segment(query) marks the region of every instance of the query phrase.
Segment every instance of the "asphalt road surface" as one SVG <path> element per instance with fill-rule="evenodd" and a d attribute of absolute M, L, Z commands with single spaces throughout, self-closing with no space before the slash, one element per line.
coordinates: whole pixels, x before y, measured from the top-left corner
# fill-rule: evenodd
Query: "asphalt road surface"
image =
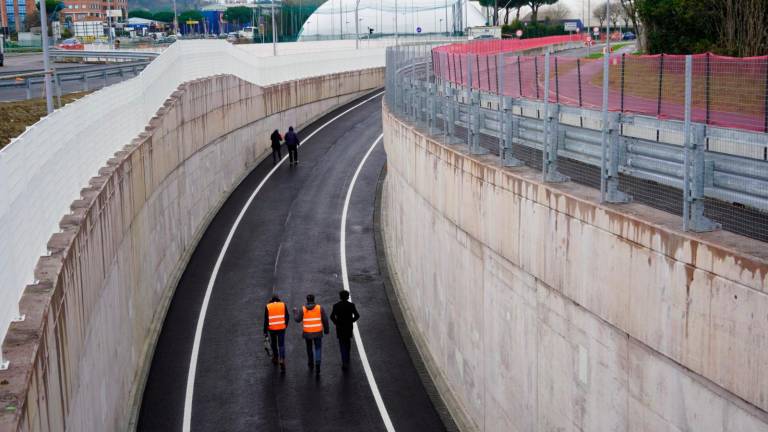
<path fill-rule="evenodd" d="M 439 431 L 445 429 L 401 338 L 385 291 L 377 257 L 373 225 L 374 206 L 377 183 L 386 159 L 381 141 L 381 96 L 364 98 L 332 113 L 299 132 L 304 141 L 299 150 L 300 166 L 291 168 L 286 162 L 274 169 L 270 158 L 259 165 L 232 194 L 207 229 L 178 284 L 154 354 L 138 422 L 138 431 L 184 431 L 185 402 L 189 402 L 188 377 L 191 362 L 197 365 L 187 414 L 191 431 Z M 340 252 L 341 217 L 350 184 L 359 166 L 360 171 L 349 199 L 345 243 L 350 290 L 362 316 L 358 327 L 370 366 L 371 376 L 365 372 L 358 345 L 353 345 L 351 370 L 343 373 L 335 332 L 324 337 L 322 371 L 318 379 L 308 368 L 300 324 L 290 323 L 286 335 L 287 372 L 283 375 L 271 363 L 263 349 L 262 327 L 265 304 L 274 291 L 291 307 L 300 307 L 308 293 L 313 293 L 328 312 L 343 286 Z M 197 361 L 190 361 L 200 312 L 214 266 L 235 220 L 256 188 L 267 177 L 235 231 L 211 289 L 200 339 Z M 380 392 L 383 409 L 375 398 L 368 378 L 372 377 Z M 392 427 L 385 427 L 384 416 L 391 418 Z M 332 121 L 338 114 L 360 105 Z M 370 148 L 369 158 L 360 165 Z"/>

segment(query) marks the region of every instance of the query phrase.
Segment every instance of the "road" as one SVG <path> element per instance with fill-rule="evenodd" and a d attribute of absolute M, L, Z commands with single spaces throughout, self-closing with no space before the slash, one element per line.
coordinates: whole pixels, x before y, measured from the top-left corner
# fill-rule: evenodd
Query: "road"
<path fill-rule="evenodd" d="M 192 431 L 439 431 L 445 429 L 400 335 L 385 290 L 374 237 L 373 215 L 377 185 L 385 160 L 381 137 L 381 95 L 339 109 L 301 131 L 300 165 L 291 169 L 286 162 L 273 169 L 271 159 L 260 164 L 233 193 L 208 227 L 178 284 L 157 344 L 142 403 L 138 431 L 183 431 L 185 413 Z M 286 334 L 288 372 L 283 375 L 270 363 L 264 351 L 261 335 L 265 303 L 275 291 L 291 307 L 300 306 L 309 292 L 329 311 L 345 281 L 340 252 L 342 213 L 348 203 L 345 247 L 350 291 L 362 317 L 358 327 L 371 372 L 367 374 L 359 346 L 354 347 L 352 367 L 343 374 L 334 333 L 324 338 L 322 374 L 317 379 L 308 368 L 300 324 L 291 323 Z M 224 244 L 228 246 L 209 290 L 211 278 Z M 226 240 L 241 211 L 243 216 L 228 244 Z M 359 173 L 348 201 L 344 200 L 359 166 Z M 380 393 L 382 404 L 376 403 L 372 382 Z M 202 330 L 196 334 L 199 317 L 204 316 Z M 391 418 L 392 428 L 385 427 L 384 417 Z M 197 356 L 193 356 L 196 336 L 199 342 Z M 245 203 L 262 183 L 249 206 Z M 190 364 L 197 371 L 190 375 Z"/>
<path fill-rule="evenodd" d="M 26 54 L 6 56 L 4 66 L 0 68 L 0 76 L 37 70 L 43 70 L 42 54 Z M 89 90 L 94 90 L 123 81 L 134 76 L 131 72 L 127 72 L 122 76 L 116 75 L 108 76 L 106 80 L 101 77 L 90 77 L 86 85 L 81 81 L 66 81 L 61 84 L 61 92 L 64 94 Z M 0 102 L 7 101 L 23 100 L 27 98 L 27 90 L 25 86 L 21 85 L 16 87 L 0 87 Z M 76 69 L 80 71 L 94 71 L 105 66 L 101 64 L 88 64 L 69 62 L 58 62 L 53 64 L 57 71 Z M 40 84 L 31 84 L 30 89 L 32 98 L 44 98 L 44 86 Z"/>

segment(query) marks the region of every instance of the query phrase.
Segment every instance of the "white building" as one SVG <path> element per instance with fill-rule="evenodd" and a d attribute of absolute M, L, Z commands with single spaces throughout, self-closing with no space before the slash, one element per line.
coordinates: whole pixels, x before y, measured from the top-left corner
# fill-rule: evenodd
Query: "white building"
<path fill-rule="evenodd" d="M 442 34 L 463 31 L 465 21 L 471 27 L 485 25 L 486 20 L 476 3 L 469 3 L 468 10 L 464 1 L 454 0 L 359 0 L 358 18 L 360 22 L 359 27 L 360 36 L 364 37 L 372 27 L 374 36 L 393 35 L 396 29 L 399 35 L 431 34 Z M 355 38 L 355 10 L 356 0 L 328 0 L 317 9 L 305 22 L 299 35 L 299 40 L 337 39 L 342 38 Z"/>

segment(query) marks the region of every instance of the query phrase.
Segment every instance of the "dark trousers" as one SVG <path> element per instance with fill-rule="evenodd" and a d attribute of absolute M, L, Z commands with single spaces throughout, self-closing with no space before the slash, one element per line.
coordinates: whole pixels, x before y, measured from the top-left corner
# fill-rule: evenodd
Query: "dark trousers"
<path fill-rule="evenodd" d="M 298 162 L 298 154 L 297 152 L 298 146 L 294 145 L 288 145 L 287 147 L 288 149 L 290 161 L 291 163 Z"/>
<path fill-rule="evenodd" d="M 341 354 L 342 364 L 345 365 L 349 365 L 350 360 L 351 342 L 351 338 L 339 337 L 338 340 Z"/>
<path fill-rule="evenodd" d="M 308 363 L 320 364 L 321 360 L 322 344 L 322 337 L 318 337 L 313 339 L 305 339 Z"/>
<path fill-rule="evenodd" d="M 281 158 L 281 151 L 280 146 L 272 146 L 272 153 L 273 163 L 274 163 L 278 162 Z"/>
<path fill-rule="evenodd" d="M 270 343 L 273 354 L 273 356 L 277 355 L 279 359 L 285 359 L 285 330 L 269 330 Z"/>

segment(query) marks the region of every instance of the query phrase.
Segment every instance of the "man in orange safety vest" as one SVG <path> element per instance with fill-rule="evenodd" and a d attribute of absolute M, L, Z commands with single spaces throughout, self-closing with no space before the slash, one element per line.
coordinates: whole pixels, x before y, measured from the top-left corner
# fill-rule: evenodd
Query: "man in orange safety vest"
<path fill-rule="evenodd" d="M 308 366 L 310 370 L 314 368 L 316 374 L 319 375 L 320 371 L 322 344 L 323 335 L 329 333 L 329 323 L 324 308 L 315 303 L 315 298 L 312 293 L 306 296 L 307 301 L 300 311 L 294 308 L 294 319 L 298 322 L 303 322 L 303 337 L 305 341 L 308 360 Z"/>
<path fill-rule="evenodd" d="M 272 361 L 275 365 L 279 364 L 282 371 L 285 371 L 285 333 L 289 320 L 289 315 L 286 304 L 280 300 L 278 296 L 274 295 L 266 306 L 265 310 L 263 331 L 265 337 L 269 336 L 272 353 Z"/>

